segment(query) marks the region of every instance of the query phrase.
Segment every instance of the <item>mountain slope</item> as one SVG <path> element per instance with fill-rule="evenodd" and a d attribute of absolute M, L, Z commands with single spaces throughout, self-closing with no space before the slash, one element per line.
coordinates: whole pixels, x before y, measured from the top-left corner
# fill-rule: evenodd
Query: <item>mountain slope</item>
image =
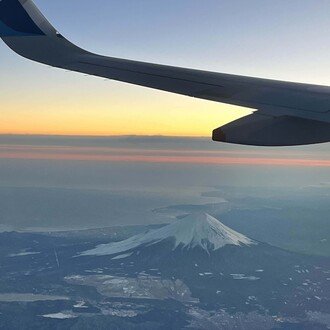
<path fill-rule="evenodd" d="M 94 249 L 81 253 L 82 256 L 94 255 L 98 256 L 107 255 L 112 255 L 120 253 L 126 253 L 135 249 L 154 245 L 159 243 L 172 241 L 172 251 L 178 248 L 187 249 L 192 249 L 198 247 L 207 252 L 215 251 L 227 245 L 242 246 L 248 246 L 258 244 L 245 236 L 231 229 L 223 224 L 213 217 L 205 213 L 197 213 L 176 221 L 159 229 L 149 231 L 145 233 L 134 236 L 124 241 L 114 243 L 99 245 Z"/>

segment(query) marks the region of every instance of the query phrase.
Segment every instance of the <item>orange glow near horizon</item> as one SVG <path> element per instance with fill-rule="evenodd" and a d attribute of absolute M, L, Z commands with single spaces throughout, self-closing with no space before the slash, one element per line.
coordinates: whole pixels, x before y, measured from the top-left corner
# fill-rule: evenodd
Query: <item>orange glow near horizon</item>
<path fill-rule="evenodd" d="M 79 87 L 75 88 L 77 81 L 70 76 L 71 82 L 62 83 L 58 89 L 50 83 L 45 83 L 44 94 L 39 90 L 27 87 L 20 87 L 19 91 L 5 91 L 1 101 L 0 124 L 0 134 L 63 135 L 105 136 L 136 135 L 190 136 L 188 137 L 210 136 L 213 129 L 249 113 L 246 109 L 172 94 L 124 84 L 113 83 L 103 84 L 96 79 L 79 80 Z"/>
<path fill-rule="evenodd" d="M 12 114 L 7 114 L 0 127 L 0 134 L 18 134 L 41 135 L 68 135 L 91 136 L 116 136 L 135 135 L 152 136 L 156 135 L 169 136 L 173 136 L 202 137 L 211 136 L 212 130 L 233 120 L 240 117 L 237 113 L 230 115 L 221 112 L 221 107 L 217 111 L 213 111 L 215 106 L 211 105 L 209 109 L 197 109 L 190 107 L 177 113 L 172 109 L 169 110 L 164 107 L 153 113 L 149 110 L 144 109 L 139 114 L 139 109 L 133 109 L 130 111 L 126 109 L 118 109 L 120 115 L 105 111 L 99 112 L 98 111 L 79 114 L 69 111 L 66 113 L 57 113 L 51 110 L 47 114 L 34 111 L 33 114 L 27 115 L 24 113 L 12 111 Z"/>

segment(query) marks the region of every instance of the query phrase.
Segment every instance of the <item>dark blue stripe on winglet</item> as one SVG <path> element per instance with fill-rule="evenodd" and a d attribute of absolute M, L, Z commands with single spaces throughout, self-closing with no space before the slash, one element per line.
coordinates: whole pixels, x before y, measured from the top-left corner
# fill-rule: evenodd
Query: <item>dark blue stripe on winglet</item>
<path fill-rule="evenodd" d="M 27 13 L 21 4 L 18 0 L 2 0 L 0 3 L 0 36 L 13 36 L 36 35 L 44 35 L 43 31 L 36 25 Z"/>
<path fill-rule="evenodd" d="M 28 33 L 24 33 L 16 31 L 10 28 L 1 21 L 0 22 L 0 37 L 17 36 L 27 36 L 36 35 L 34 34 Z"/>

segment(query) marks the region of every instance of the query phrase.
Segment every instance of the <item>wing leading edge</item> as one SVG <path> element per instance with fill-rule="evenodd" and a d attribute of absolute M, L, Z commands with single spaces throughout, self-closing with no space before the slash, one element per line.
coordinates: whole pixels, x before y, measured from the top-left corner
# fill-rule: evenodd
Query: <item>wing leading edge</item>
<path fill-rule="evenodd" d="M 330 141 L 330 87 L 322 86 L 294 83 L 217 73 L 134 61 L 103 56 L 91 53 L 78 47 L 59 34 L 40 12 L 31 0 L 1 0 L 0 5 L 0 35 L 5 43 L 17 53 L 24 57 L 47 65 L 142 86 L 203 99 L 250 108 L 257 111 L 253 114 L 238 120 L 214 131 L 213 140 L 218 141 L 251 145 L 262 145 L 273 146 L 311 144 Z"/>

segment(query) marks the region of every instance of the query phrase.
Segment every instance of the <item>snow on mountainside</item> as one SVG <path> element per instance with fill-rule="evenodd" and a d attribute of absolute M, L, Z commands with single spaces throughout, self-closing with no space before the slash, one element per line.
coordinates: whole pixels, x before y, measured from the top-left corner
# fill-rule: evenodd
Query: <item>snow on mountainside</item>
<path fill-rule="evenodd" d="M 98 256 L 105 255 L 112 255 L 127 252 L 138 248 L 152 245 L 166 241 L 173 241 L 173 250 L 179 247 L 189 249 L 200 247 L 208 252 L 220 249 L 226 245 L 247 246 L 257 243 L 245 236 L 229 228 L 213 217 L 204 213 L 198 213 L 183 218 L 161 228 L 137 235 L 123 241 L 100 245 L 93 249 L 79 254 L 82 256 L 87 256 L 94 255 Z"/>

